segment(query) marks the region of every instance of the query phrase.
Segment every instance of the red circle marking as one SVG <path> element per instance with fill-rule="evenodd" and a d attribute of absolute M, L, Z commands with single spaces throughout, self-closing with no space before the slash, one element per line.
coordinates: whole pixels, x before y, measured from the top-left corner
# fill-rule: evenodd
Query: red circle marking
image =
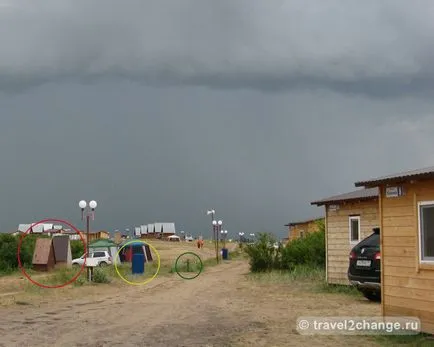
<path fill-rule="evenodd" d="M 58 219 L 46 219 L 30 225 L 26 232 L 21 236 L 18 244 L 17 253 L 18 264 L 24 276 L 31 282 L 36 285 L 40 287 L 47 288 L 61 288 L 66 286 L 76 281 L 80 275 L 83 271 L 86 263 L 88 250 L 87 249 L 86 243 L 79 230 L 73 226 L 73 225 L 66 221 Z M 21 263 L 20 254 L 22 242 L 23 240 L 34 226 L 48 222 L 54 222 L 67 225 L 75 231 L 79 235 L 82 242 L 84 246 L 85 254 L 83 265 L 82 265 L 80 270 L 72 279 L 65 283 L 60 285 L 48 286 L 40 283 L 32 279 L 26 272 L 24 268 Z"/>

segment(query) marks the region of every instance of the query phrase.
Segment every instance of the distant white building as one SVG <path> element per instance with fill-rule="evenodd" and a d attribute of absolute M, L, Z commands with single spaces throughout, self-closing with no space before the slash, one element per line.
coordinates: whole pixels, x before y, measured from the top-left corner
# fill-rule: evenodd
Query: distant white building
<path fill-rule="evenodd" d="M 139 236 L 143 238 L 159 238 L 163 237 L 165 238 L 169 236 L 174 235 L 176 234 L 175 223 L 163 223 L 158 222 L 151 224 L 143 225 L 139 228 L 136 228 L 136 235 Z M 137 229 L 140 229 L 140 234 L 138 234 L 139 230 Z"/>

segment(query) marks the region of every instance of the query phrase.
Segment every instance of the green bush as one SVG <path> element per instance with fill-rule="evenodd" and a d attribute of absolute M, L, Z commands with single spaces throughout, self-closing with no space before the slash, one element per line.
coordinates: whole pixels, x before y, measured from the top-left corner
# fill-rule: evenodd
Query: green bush
<path fill-rule="evenodd" d="M 18 247 L 17 239 L 15 236 L 8 234 L 0 234 L 0 272 L 4 273 L 8 273 L 14 270 L 18 267 L 17 254 L 17 245 Z"/>
<path fill-rule="evenodd" d="M 93 282 L 98 283 L 109 283 L 110 281 L 110 280 L 107 274 L 104 270 L 99 268 L 95 268 L 94 270 L 93 277 Z"/>
<path fill-rule="evenodd" d="M 79 269 L 75 268 L 59 268 L 54 271 L 54 272 L 49 279 L 50 285 L 60 285 L 66 283 L 70 281 L 76 276 Z M 75 286 L 80 286 L 84 284 L 85 282 L 85 272 L 86 274 L 85 270 L 72 284 Z"/>
<path fill-rule="evenodd" d="M 300 238 L 292 241 L 285 247 L 274 248 L 275 239 L 270 234 L 259 234 L 258 240 L 252 245 L 247 245 L 244 250 L 250 259 L 250 270 L 253 272 L 261 272 L 275 270 L 288 270 L 293 271 L 296 267 L 301 265 L 313 268 L 325 268 L 325 227 L 323 221 L 318 221 L 318 232 L 314 232 L 307 234 L 304 238 Z"/>
<path fill-rule="evenodd" d="M 0 273 L 9 273 L 18 269 L 18 260 L 17 255 L 18 247 L 20 240 L 21 236 L 16 236 L 9 234 L 0 234 Z M 21 264 L 25 267 L 31 267 L 32 263 L 33 254 L 35 246 L 36 240 L 39 237 L 49 237 L 45 235 L 40 236 L 32 235 L 26 235 L 23 239 L 21 245 L 20 252 L 20 256 Z"/>
<path fill-rule="evenodd" d="M 282 262 L 283 268 L 292 268 L 297 265 L 305 265 L 313 267 L 325 267 L 325 230 L 323 222 L 319 222 L 319 231 L 310 233 L 303 238 L 296 239 L 288 243 L 286 247 L 282 251 Z"/>
<path fill-rule="evenodd" d="M 84 245 L 82 241 L 80 240 L 72 240 L 71 243 L 71 247 L 72 259 L 75 259 L 81 257 L 84 253 Z"/>
<path fill-rule="evenodd" d="M 273 236 L 269 234 L 263 233 L 258 234 L 258 240 L 253 244 L 245 245 L 245 253 L 249 256 L 249 260 L 250 268 L 252 272 L 261 272 L 270 271 L 274 269 L 280 267 L 280 252 L 273 247 L 275 240 Z"/>

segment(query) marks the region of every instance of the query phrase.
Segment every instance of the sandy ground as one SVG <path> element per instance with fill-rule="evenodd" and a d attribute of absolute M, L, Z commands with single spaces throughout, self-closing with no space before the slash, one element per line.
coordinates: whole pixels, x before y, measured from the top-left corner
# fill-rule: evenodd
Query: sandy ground
<path fill-rule="evenodd" d="M 379 305 L 359 298 L 335 294 L 320 294 L 305 289 L 308 283 L 283 285 L 249 280 L 247 261 L 238 260 L 207 268 L 200 276 L 193 280 L 183 280 L 176 275 L 158 278 L 143 287 L 101 285 L 86 289 L 76 288 L 71 291 L 86 290 L 86 296 L 68 300 L 54 292 L 51 298 L 37 304 L 11 306 L 0 308 L 1 323 L 0 330 L 0 346 L 153 346 L 157 347 L 186 346 L 344 346 L 352 345 L 377 346 L 373 339 L 367 337 L 345 336 L 302 336 L 297 333 L 295 323 L 298 316 L 324 316 L 328 315 L 343 316 L 379 316 Z"/>

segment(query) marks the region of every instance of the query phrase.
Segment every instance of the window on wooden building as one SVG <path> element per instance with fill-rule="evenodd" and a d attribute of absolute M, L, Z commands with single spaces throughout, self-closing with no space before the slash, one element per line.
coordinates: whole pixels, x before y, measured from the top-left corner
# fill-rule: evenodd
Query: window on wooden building
<path fill-rule="evenodd" d="M 304 238 L 304 232 L 302 229 L 300 232 L 300 238 Z"/>
<path fill-rule="evenodd" d="M 360 216 L 350 216 L 349 219 L 349 230 L 350 242 L 353 243 L 358 243 L 360 240 Z"/>
<path fill-rule="evenodd" d="M 419 252 L 421 261 L 427 261 L 434 262 L 434 200 L 429 202 L 420 202 L 419 205 Z"/>

